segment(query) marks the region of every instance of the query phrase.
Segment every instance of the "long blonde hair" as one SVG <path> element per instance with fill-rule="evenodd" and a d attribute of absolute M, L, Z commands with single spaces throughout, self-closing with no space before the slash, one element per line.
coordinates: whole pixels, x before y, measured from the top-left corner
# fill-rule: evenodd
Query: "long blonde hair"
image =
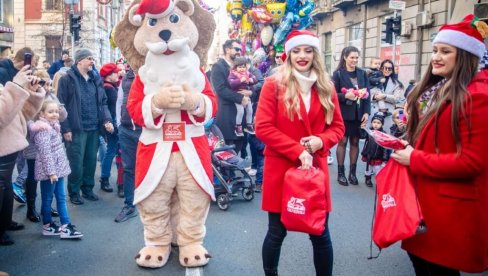
<path fill-rule="evenodd" d="M 328 125 L 332 122 L 335 107 L 332 101 L 333 86 L 331 83 L 330 77 L 325 70 L 325 66 L 320 56 L 319 51 L 315 48 L 313 48 L 313 54 L 314 54 L 312 62 L 311 71 L 315 73 L 317 77 L 317 81 L 314 85 L 318 94 L 320 102 L 325 112 L 325 120 Z M 298 114 L 298 118 L 302 119 L 300 114 L 299 87 L 298 82 L 293 73 L 293 67 L 289 56 L 286 61 L 278 69 L 277 78 L 281 87 L 286 87 L 286 91 L 284 95 L 284 102 L 288 117 L 293 121 L 294 113 Z"/>

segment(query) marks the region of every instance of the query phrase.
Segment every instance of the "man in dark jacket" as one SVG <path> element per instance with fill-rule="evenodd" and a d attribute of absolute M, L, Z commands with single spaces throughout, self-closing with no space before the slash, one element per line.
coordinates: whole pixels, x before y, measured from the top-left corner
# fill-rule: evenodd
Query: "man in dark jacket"
<path fill-rule="evenodd" d="M 121 114 L 120 117 L 120 125 L 118 129 L 119 141 L 121 151 L 123 170 L 123 185 L 125 201 L 124 202 L 124 206 L 120 212 L 115 218 L 115 222 L 122 222 L 137 215 L 137 210 L 133 204 L 135 184 L 134 185 L 135 169 L 135 159 L 139 137 L 142 131 L 142 128 L 134 123 L 127 110 L 127 100 L 132 83 L 135 77 L 135 72 L 130 68 L 122 80 L 122 84 L 123 96 L 122 105 L 120 109 Z"/>
<path fill-rule="evenodd" d="M 61 59 L 56 61 L 49 67 L 48 72 L 52 80 L 53 78 L 54 80 L 54 76 L 62 67 L 66 66 L 64 64 L 64 61 L 70 57 L 69 55 L 69 51 L 67 50 L 63 50 L 62 53 L 62 57 Z"/>
<path fill-rule="evenodd" d="M 112 123 L 112 119 L 107 104 L 107 99 L 101 79 L 93 74 L 92 70 L 94 59 L 91 50 L 84 48 L 76 50 L 75 57 L 75 63 L 65 76 L 61 77 L 58 86 L 58 97 L 61 103 L 64 104 L 68 114 L 68 118 L 61 125 L 63 136 L 66 143 L 67 154 L 70 164 L 72 172 L 68 178 L 68 189 L 70 197 L 72 203 L 77 205 L 84 204 L 80 196 L 80 189 L 84 198 L 93 201 L 99 200 L 93 192 L 99 137 L 99 130 L 102 125 L 107 132 L 112 133 L 114 129 Z"/>
<path fill-rule="evenodd" d="M 224 137 L 226 144 L 234 144 L 236 152 L 240 152 L 241 150 L 243 141 L 241 137 L 236 136 L 234 131 L 235 127 L 235 121 L 237 110 L 235 105 L 236 103 L 246 105 L 251 102 L 249 101 L 253 91 L 247 90 L 242 90 L 238 93 L 231 90 L 228 80 L 229 71 L 235 58 L 240 56 L 241 47 L 239 42 L 235 40 L 227 40 L 223 45 L 224 57 L 215 63 L 212 68 L 211 81 L 213 87 L 218 97 L 218 112 L 216 118 L 216 124 L 220 129 Z"/>
<path fill-rule="evenodd" d="M 12 81 L 14 77 L 18 72 L 19 70 L 23 68 L 24 64 L 24 55 L 27 53 L 33 54 L 31 55 L 34 56 L 34 52 L 28 47 L 24 47 L 17 51 L 13 59 L 14 60 L 6 59 L 0 59 L 0 83 L 5 86 L 7 81 Z"/>

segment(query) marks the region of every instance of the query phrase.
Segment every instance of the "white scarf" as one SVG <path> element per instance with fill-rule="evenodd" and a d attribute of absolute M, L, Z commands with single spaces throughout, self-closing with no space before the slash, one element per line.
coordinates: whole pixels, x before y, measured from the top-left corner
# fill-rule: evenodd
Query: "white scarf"
<path fill-rule="evenodd" d="M 297 70 L 293 69 L 293 73 L 296 78 L 298 82 L 302 99 L 306 108 L 307 113 L 309 112 L 311 103 L 311 90 L 312 86 L 316 83 L 317 79 L 317 75 L 313 71 L 303 72 L 298 72 Z"/>

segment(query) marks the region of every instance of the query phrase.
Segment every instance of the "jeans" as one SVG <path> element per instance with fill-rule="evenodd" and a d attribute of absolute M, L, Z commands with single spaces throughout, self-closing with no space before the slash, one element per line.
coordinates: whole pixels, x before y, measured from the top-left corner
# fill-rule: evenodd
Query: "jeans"
<path fill-rule="evenodd" d="M 15 183 L 23 187 L 27 177 L 28 171 L 25 158 L 24 158 L 22 153 L 20 154 L 18 154 L 16 162 L 17 170 L 18 174 Z"/>
<path fill-rule="evenodd" d="M 124 195 L 125 199 L 124 202 L 126 206 L 133 207 L 135 183 L 134 184 L 135 166 L 136 156 L 138 141 L 142 130 L 133 130 L 124 126 L 120 126 L 118 136 L 119 134 L 119 143 L 121 150 L 122 163 L 124 172 L 123 175 L 123 181 Z"/>
<path fill-rule="evenodd" d="M 414 267 L 415 272 L 416 276 L 459 276 L 460 272 L 454 269 L 452 269 L 439 265 L 432 263 L 409 253 L 408 254 Z"/>
<path fill-rule="evenodd" d="M 262 184 L 263 177 L 264 159 L 263 150 L 264 152 L 264 144 L 254 135 L 249 135 L 249 140 L 250 150 L 252 158 L 252 168 L 257 170 L 256 171 L 256 178 L 255 180 L 256 184 Z"/>
<path fill-rule="evenodd" d="M 104 137 L 100 135 L 99 138 L 98 158 L 98 160 L 101 162 L 104 158 L 105 154 L 107 150 L 107 143 L 105 141 Z"/>
<path fill-rule="evenodd" d="M 18 152 L 0 157 L 0 237 L 2 236 L 12 221 L 13 201 L 12 176 L 15 165 Z"/>
<path fill-rule="evenodd" d="M 263 265 L 264 271 L 266 275 L 277 275 L 278 266 L 281 250 L 282 243 L 287 234 L 287 231 L 282 223 L 280 219 L 281 215 L 280 213 L 273 213 L 269 212 L 268 217 L 269 221 L 267 234 L 263 243 L 262 253 Z M 326 227 L 323 234 L 319 236 L 309 235 L 312 243 L 314 264 L 317 276 L 332 275 L 333 265 L 333 249 L 327 222 L 326 218 Z"/>
<path fill-rule="evenodd" d="M 74 196 L 75 194 L 79 194 L 80 190 L 84 193 L 88 193 L 92 192 L 95 183 L 94 178 L 96 167 L 98 146 L 99 144 L 99 133 L 97 129 L 93 131 L 80 131 L 72 132 L 72 142 L 66 142 L 66 146 L 67 156 L 70 163 L 71 173 L 68 178 L 68 190 L 70 197 Z"/>
<path fill-rule="evenodd" d="M 66 200 L 66 195 L 64 185 L 64 178 L 59 178 L 57 182 L 53 183 L 49 180 L 44 180 L 40 181 L 42 202 L 41 209 L 43 224 L 48 224 L 52 222 L 51 207 L 53 199 L 53 194 L 56 198 L 56 202 L 57 208 L 59 215 L 61 224 L 64 225 L 69 224 L 70 222 L 67 209 Z"/>
<path fill-rule="evenodd" d="M 107 137 L 107 148 L 104 156 L 101 163 L 101 177 L 104 178 L 110 178 L 111 170 L 112 166 L 112 162 L 117 153 L 119 149 L 119 145 L 118 141 L 119 139 L 117 134 L 108 134 Z"/>

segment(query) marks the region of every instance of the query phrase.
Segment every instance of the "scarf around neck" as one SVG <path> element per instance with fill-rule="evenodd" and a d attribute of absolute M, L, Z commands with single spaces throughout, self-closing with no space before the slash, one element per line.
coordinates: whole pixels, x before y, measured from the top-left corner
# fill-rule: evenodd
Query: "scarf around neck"
<path fill-rule="evenodd" d="M 423 92 L 419 99 L 419 108 L 421 115 L 425 115 L 429 110 L 431 106 L 435 103 L 434 97 L 438 91 L 442 88 L 447 81 L 445 78 L 434 85 L 430 88 Z"/>

